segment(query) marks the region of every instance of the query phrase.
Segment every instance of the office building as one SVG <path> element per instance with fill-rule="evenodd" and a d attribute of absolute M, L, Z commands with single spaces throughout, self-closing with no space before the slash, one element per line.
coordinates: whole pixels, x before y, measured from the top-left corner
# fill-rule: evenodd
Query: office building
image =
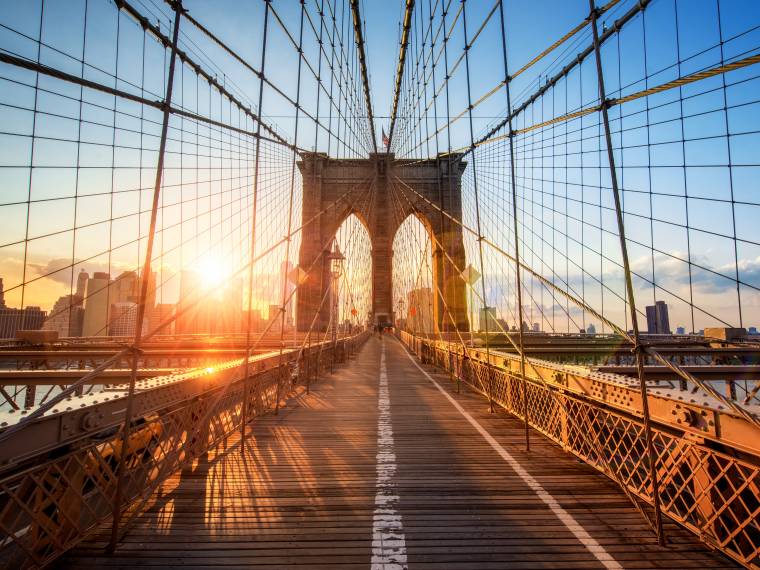
<path fill-rule="evenodd" d="M 134 302 L 119 301 L 111 304 L 110 313 L 109 336 L 134 336 L 137 319 L 138 309 L 138 304 Z"/>
<path fill-rule="evenodd" d="M 591 323 L 587 326 L 586 331 L 586 333 L 590 335 L 595 335 L 596 333 L 596 329 L 594 324 L 592 323 Z"/>
<path fill-rule="evenodd" d="M 151 332 L 174 316 L 175 310 L 175 305 L 166 303 L 159 303 L 152 309 L 149 321 L 148 331 Z M 157 333 L 159 335 L 169 335 L 174 334 L 175 326 L 175 322 L 170 322 Z"/>
<path fill-rule="evenodd" d="M 647 330 L 648 334 L 671 334 L 669 323 L 668 309 L 667 304 L 663 301 L 656 301 L 655 305 L 650 306 L 646 306 Z"/>
<path fill-rule="evenodd" d="M 112 287 L 111 300 L 112 304 L 120 302 L 126 302 L 137 303 L 139 300 L 139 281 L 137 275 L 134 271 L 129 271 L 121 273 L 113 282 Z"/>
<path fill-rule="evenodd" d="M 499 331 L 496 315 L 496 311 L 495 307 L 484 307 L 479 310 L 479 331 L 484 333 L 487 329 L 490 332 Z"/>
<path fill-rule="evenodd" d="M 87 282 L 89 278 L 89 274 L 82 268 L 77 276 L 76 290 L 75 294 L 83 300 L 86 293 L 86 288 Z"/>
<path fill-rule="evenodd" d="M 17 309 L 5 307 L 0 309 L 0 338 L 4 339 L 15 338 L 17 331 L 24 330 L 40 330 L 46 318 L 46 312 L 41 310 L 39 306 L 28 306 L 23 309 Z"/>
<path fill-rule="evenodd" d="M 295 298 L 290 296 L 295 288 L 295 284 L 291 281 L 290 276 L 294 268 L 293 264 L 290 262 L 286 263 L 282 261 L 281 266 L 281 284 L 284 283 L 286 304 L 286 326 L 291 327 L 294 322 Z M 282 285 L 281 286 L 279 295 L 282 295 Z"/>
<path fill-rule="evenodd" d="M 56 302 L 47 317 L 42 327 L 43 330 L 57 331 L 59 337 L 78 337 L 82 336 L 82 330 L 84 314 L 83 299 L 78 295 L 66 295 L 60 297 Z M 86 287 L 86 279 L 85 284 L 82 288 Z"/>
<path fill-rule="evenodd" d="M 7 308 L 4 297 L 3 279 L 0 277 L 0 338 L 5 339 L 14 338 L 18 330 L 39 330 L 43 325 L 47 314 L 37 306 L 28 306 L 22 309 Z"/>
<path fill-rule="evenodd" d="M 95 272 L 92 277 L 87 279 L 82 330 L 82 336 L 106 336 L 108 333 L 108 327 L 109 311 L 111 302 L 110 295 L 111 294 L 110 287 L 112 283 L 109 273 L 103 272 Z"/>
<path fill-rule="evenodd" d="M 191 271 L 182 271 L 180 275 L 180 297 L 177 306 L 177 317 L 175 323 L 175 328 L 176 334 L 194 334 L 200 332 L 207 332 L 207 312 L 206 307 L 202 302 L 203 297 L 201 285 L 201 278 L 198 273 Z"/>
<path fill-rule="evenodd" d="M 242 312 L 243 282 L 242 278 L 233 278 L 226 283 L 226 287 L 222 292 L 222 296 L 218 314 L 221 318 L 217 325 L 217 332 L 222 334 L 243 332 Z"/>

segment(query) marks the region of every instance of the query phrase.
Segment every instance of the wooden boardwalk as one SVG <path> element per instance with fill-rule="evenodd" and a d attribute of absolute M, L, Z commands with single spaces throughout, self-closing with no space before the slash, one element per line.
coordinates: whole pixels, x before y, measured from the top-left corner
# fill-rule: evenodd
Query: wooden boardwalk
<path fill-rule="evenodd" d="M 422 371 L 395 339 L 388 337 L 382 341 L 372 338 L 351 364 L 313 385 L 312 394 L 294 397 L 279 414 L 257 419 L 242 455 L 237 441 L 166 482 L 150 508 L 134 523 L 113 556 L 103 555 L 107 531 L 97 534 L 58 563 L 57 567 L 166 568 L 254 567 L 267 568 L 477 568 L 735 568 L 731 561 L 706 549 L 694 536 L 670 523 L 666 524 L 670 545 L 659 548 L 652 533 L 621 491 L 609 480 L 533 432 L 531 453 L 525 453 L 521 422 L 501 413 L 489 414 L 486 401 L 474 393 L 455 394 L 447 376 Z M 386 383 L 389 402 L 383 402 Z"/>

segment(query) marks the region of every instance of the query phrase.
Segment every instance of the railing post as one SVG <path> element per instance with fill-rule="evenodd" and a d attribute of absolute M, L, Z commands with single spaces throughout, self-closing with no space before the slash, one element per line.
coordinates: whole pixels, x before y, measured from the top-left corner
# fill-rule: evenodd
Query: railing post
<path fill-rule="evenodd" d="M 110 539 L 107 549 L 107 553 L 113 553 L 117 545 L 121 518 L 121 504 L 123 500 L 126 460 L 129 450 L 129 443 L 134 402 L 134 396 L 143 323 L 150 276 L 162 178 L 173 89 L 179 28 L 183 8 L 180 0 L 174 0 L 173 7 L 175 16 L 174 21 L 167 83 L 163 107 L 162 127 L 159 147 L 148 237 L 141 281 L 141 288 L 136 321 L 132 354 L 132 365 L 124 420 L 122 429 L 121 452 L 117 468 L 116 487 L 112 504 L 113 519 Z"/>
<path fill-rule="evenodd" d="M 663 546 L 665 542 L 659 494 L 659 485 L 656 461 L 656 453 L 654 448 L 648 399 L 647 386 L 645 381 L 643 348 L 641 344 L 634 293 L 626 240 L 623 215 L 617 176 L 608 112 L 609 102 L 606 97 L 597 20 L 599 14 L 594 1 L 589 0 L 589 18 L 592 30 L 597 72 L 599 97 L 604 129 L 613 196 L 614 200 L 627 295 L 629 299 L 629 308 L 635 346 L 636 363 L 641 395 L 646 447 L 648 458 L 655 518 L 655 525 L 659 544 Z"/>
<path fill-rule="evenodd" d="M 275 398 L 275 405 L 274 414 L 277 415 L 279 414 L 279 406 L 281 394 L 281 386 L 283 375 L 283 371 L 284 365 L 281 358 L 278 361 L 278 365 L 276 369 L 276 373 Z"/>
<path fill-rule="evenodd" d="M 308 352 L 306 358 L 306 395 L 310 394 L 311 369 L 311 366 L 313 357 L 311 351 L 310 340 L 308 340 L 309 345 L 307 349 Z"/>

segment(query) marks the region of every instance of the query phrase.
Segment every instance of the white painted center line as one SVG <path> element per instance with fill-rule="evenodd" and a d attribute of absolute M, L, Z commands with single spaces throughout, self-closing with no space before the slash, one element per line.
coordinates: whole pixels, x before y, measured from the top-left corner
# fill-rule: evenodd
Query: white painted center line
<path fill-rule="evenodd" d="M 385 354 L 385 343 L 382 341 L 381 349 L 378 400 L 378 432 L 376 466 L 376 487 L 375 506 L 373 518 L 372 547 L 371 570 L 402 570 L 408 568 L 404 530 L 401 515 L 396 509 L 400 499 L 396 493 L 394 480 L 397 467 L 395 454 Z"/>
<path fill-rule="evenodd" d="M 623 568 L 583 527 L 574 517 L 565 510 L 554 497 L 547 492 L 537 480 L 533 478 L 505 448 L 447 392 L 422 368 L 405 348 L 404 351 L 412 362 L 485 439 L 491 446 L 510 466 L 517 474 L 551 510 L 565 526 L 599 561 L 606 568 L 612 570 L 618 570 Z"/>

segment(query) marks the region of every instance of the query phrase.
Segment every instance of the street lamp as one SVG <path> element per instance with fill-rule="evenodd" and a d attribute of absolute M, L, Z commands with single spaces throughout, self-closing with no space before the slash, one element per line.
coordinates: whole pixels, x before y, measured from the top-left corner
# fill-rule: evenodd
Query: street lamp
<path fill-rule="evenodd" d="M 469 287 L 470 307 L 470 343 L 473 344 L 474 311 L 474 307 L 472 291 L 475 283 L 480 279 L 481 275 L 471 264 L 469 264 L 461 274 L 461 277 Z M 485 305 L 485 298 L 484 303 Z"/>
<path fill-rule="evenodd" d="M 343 272 L 343 264 L 345 257 L 340 251 L 338 245 L 337 240 L 333 240 L 333 246 L 332 250 L 326 257 L 329 262 L 329 266 L 332 279 L 330 292 L 331 296 L 331 320 L 333 324 L 332 337 L 334 348 L 337 341 L 338 298 L 338 281 Z"/>

